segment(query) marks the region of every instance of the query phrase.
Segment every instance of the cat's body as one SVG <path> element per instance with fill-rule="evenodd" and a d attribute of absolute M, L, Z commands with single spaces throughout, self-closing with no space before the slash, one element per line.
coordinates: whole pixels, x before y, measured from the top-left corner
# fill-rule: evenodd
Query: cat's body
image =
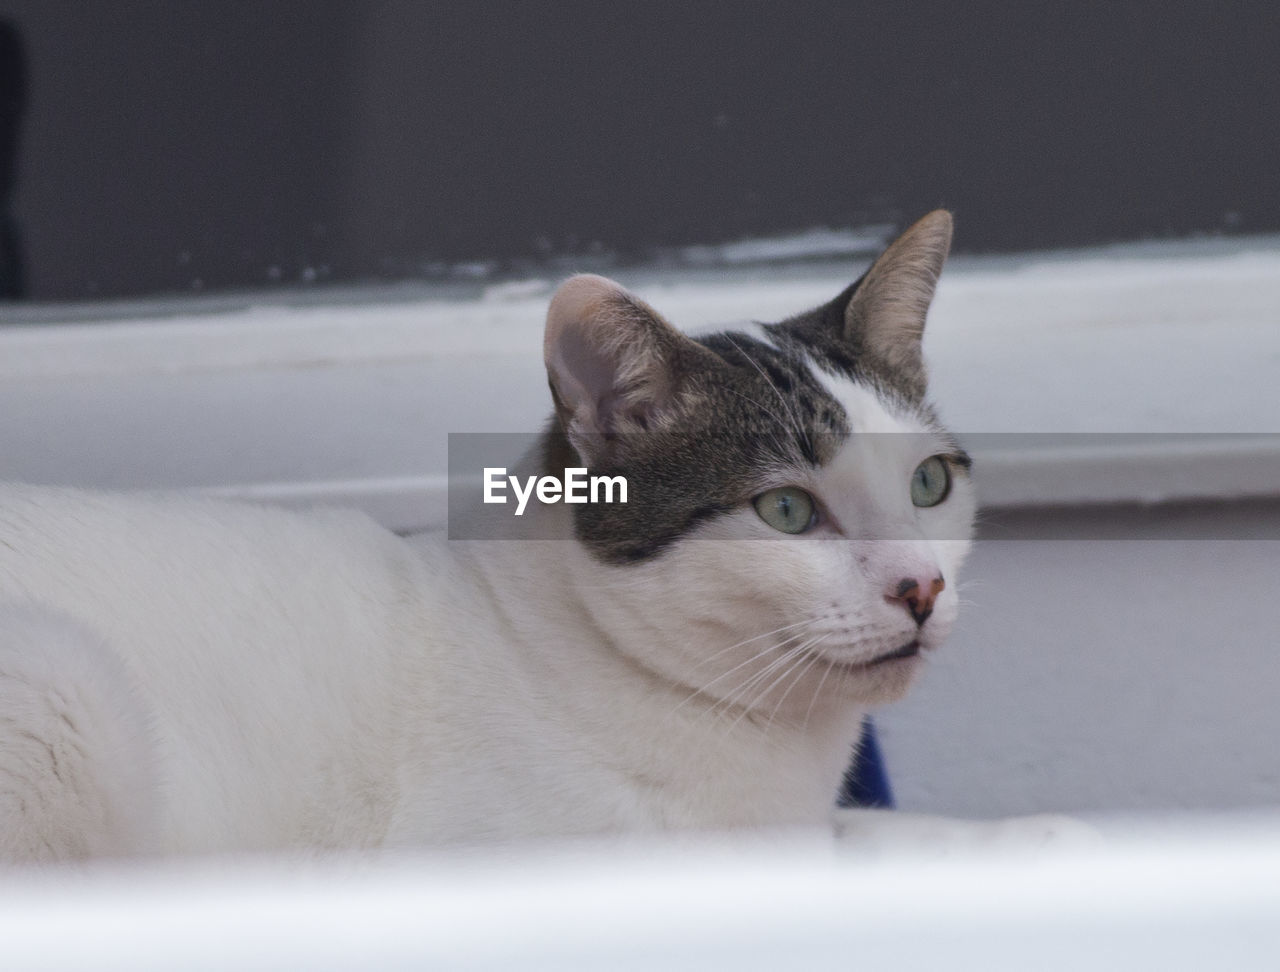
<path fill-rule="evenodd" d="M 966 551 L 974 506 L 966 459 L 927 406 L 919 335 L 951 232 L 943 213 L 923 219 L 833 304 L 783 324 L 690 341 L 607 280 L 577 277 L 559 290 L 548 318 L 547 355 L 557 426 L 525 468 L 546 471 L 577 463 L 629 476 L 633 495 L 625 506 L 531 505 L 538 540 L 397 538 L 358 513 L 299 513 L 176 497 L 120 496 L 26 487 L 0 489 L 0 858 L 49 859 L 146 852 L 395 846 L 547 835 L 820 823 L 829 813 L 866 708 L 901 695 L 924 655 L 944 638 L 956 614 L 955 573 Z"/>
<path fill-rule="evenodd" d="M 576 545 L 550 541 L 463 544 L 396 538 L 359 514 L 301 514 L 196 500 L 9 488 L 0 493 L 0 578 L 8 608 L 0 610 L 0 726 L 5 824 L 0 842 L 10 854 L 41 856 L 43 846 L 70 855 L 156 851 L 369 846 L 547 834 L 819 822 L 828 808 L 862 713 L 858 707 L 816 705 L 804 733 L 746 718 L 732 730 L 689 699 L 689 689 L 642 672 L 587 615 L 570 593 L 593 569 Z M 12 551 L 35 547 L 57 555 L 37 563 Z M 23 819 L 31 841 L 14 847 Z M 528 560 L 529 543 L 551 547 Z M 109 571 L 98 558 L 113 550 Z"/>

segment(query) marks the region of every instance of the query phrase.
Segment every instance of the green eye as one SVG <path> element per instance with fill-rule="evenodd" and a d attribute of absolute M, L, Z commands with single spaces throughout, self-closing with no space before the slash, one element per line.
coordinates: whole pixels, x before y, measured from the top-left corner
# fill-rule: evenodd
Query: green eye
<path fill-rule="evenodd" d="M 815 504 L 810 494 L 796 487 L 783 487 L 770 490 L 756 497 L 753 502 L 757 513 L 764 522 L 775 529 L 788 534 L 796 534 L 803 533 L 811 527 L 815 519 Z"/>
<path fill-rule="evenodd" d="M 930 507 L 938 505 L 948 496 L 951 483 L 949 470 L 946 461 L 937 455 L 923 461 L 915 470 L 911 478 L 910 493 L 913 504 L 918 507 Z"/>

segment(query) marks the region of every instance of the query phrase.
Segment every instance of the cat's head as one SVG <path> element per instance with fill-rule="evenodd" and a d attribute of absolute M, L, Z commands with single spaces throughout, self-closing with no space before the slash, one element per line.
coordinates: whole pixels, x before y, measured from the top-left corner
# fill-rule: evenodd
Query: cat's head
<path fill-rule="evenodd" d="M 957 614 L 957 571 L 967 550 L 975 508 L 967 457 L 930 406 L 921 343 L 927 313 L 951 239 L 951 217 L 940 210 L 923 218 L 893 243 L 864 276 L 828 304 L 785 321 L 689 338 L 614 282 L 595 276 L 573 277 L 559 288 L 549 310 L 544 353 L 557 414 L 544 456 L 547 468 L 584 465 L 593 473 L 625 476 L 630 487 L 627 504 L 584 504 L 573 509 L 575 537 L 591 555 L 602 622 L 636 634 L 629 642 L 645 665 L 730 706 L 765 708 L 780 716 L 834 694 L 873 704 L 902 694 L 922 653 L 941 643 Z"/>

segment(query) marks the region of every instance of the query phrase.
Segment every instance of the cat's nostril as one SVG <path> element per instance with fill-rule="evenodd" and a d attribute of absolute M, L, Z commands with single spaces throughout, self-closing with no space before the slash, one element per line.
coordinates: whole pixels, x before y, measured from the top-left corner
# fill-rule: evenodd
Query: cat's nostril
<path fill-rule="evenodd" d="M 904 578 L 899 581 L 894 589 L 894 593 L 885 595 L 888 600 L 901 603 L 920 627 L 931 615 L 936 597 L 945 589 L 945 581 L 940 575 L 927 582 L 927 593 L 922 593 L 922 588 L 926 587 L 916 578 Z"/>

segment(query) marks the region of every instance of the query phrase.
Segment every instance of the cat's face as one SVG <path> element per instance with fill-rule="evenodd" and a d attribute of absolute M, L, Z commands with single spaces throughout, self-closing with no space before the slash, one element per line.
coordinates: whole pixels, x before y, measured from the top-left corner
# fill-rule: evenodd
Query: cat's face
<path fill-rule="evenodd" d="M 830 304 L 785 322 L 689 339 L 670 328 L 648 307 L 602 278 L 574 278 L 558 292 L 549 318 L 547 356 L 561 437 L 553 437 L 549 466 L 575 457 L 596 472 L 628 478 L 629 503 L 578 507 L 574 531 L 610 584 L 597 613 L 648 637 L 629 640 L 645 665 L 734 711 L 754 710 L 778 718 L 806 718 L 827 700 L 886 701 L 903 693 L 923 656 L 946 638 L 957 613 L 957 572 L 968 546 L 975 505 L 966 456 L 928 406 L 920 341 L 929 300 L 949 240 L 950 218 L 935 213 L 905 233 L 864 278 Z"/>

